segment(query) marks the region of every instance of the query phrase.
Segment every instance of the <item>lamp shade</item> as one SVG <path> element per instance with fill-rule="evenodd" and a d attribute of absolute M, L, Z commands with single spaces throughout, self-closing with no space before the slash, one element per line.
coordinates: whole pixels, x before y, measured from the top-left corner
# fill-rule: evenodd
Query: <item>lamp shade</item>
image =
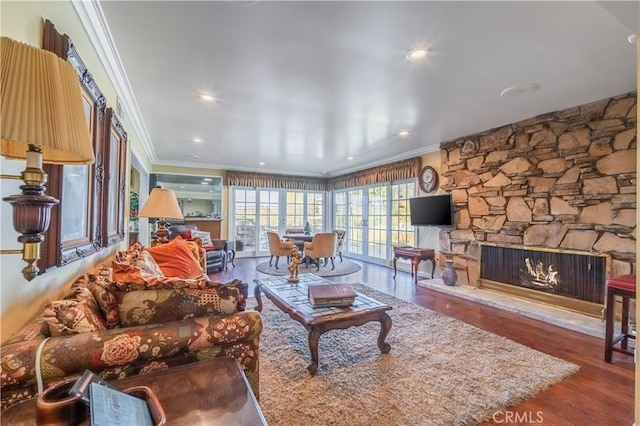
<path fill-rule="evenodd" d="M 44 163 L 57 164 L 90 164 L 94 162 L 94 153 L 77 74 L 71 65 L 52 53 L 2 36 L 0 43 L 1 77 L 0 114 L 2 118 L 1 135 L 1 155 L 7 158 L 18 159 L 26 159 L 28 145 L 34 145 L 41 148 Z"/>
<path fill-rule="evenodd" d="M 183 215 L 180 209 L 175 193 L 171 189 L 154 188 L 150 194 L 145 204 L 139 214 L 140 217 L 152 218 L 175 219 L 183 219 Z"/>

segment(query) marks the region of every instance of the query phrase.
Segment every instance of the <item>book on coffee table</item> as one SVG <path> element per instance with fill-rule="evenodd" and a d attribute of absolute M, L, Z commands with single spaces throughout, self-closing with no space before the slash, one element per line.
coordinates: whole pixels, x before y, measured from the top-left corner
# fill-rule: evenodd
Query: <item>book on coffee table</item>
<path fill-rule="evenodd" d="M 308 285 L 308 297 L 313 307 L 346 307 L 352 305 L 354 302 L 357 294 L 349 284 L 332 284 L 328 284 Z"/>

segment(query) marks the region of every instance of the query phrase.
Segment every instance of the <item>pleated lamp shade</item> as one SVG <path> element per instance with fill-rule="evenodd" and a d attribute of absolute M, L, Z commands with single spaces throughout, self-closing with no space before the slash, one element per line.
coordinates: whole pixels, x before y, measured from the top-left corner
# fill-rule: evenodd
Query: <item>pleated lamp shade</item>
<path fill-rule="evenodd" d="M 177 199 L 173 190 L 168 189 L 154 188 L 150 194 L 139 214 L 140 217 L 152 218 L 175 219 L 183 219 L 183 215 L 180 209 Z"/>
<path fill-rule="evenodd" d="M 0 47 L 1 73 L 1 90 L 0 114 L 2 122 L 1 129 L 1 155 L 13 159 L 26 159 L 28 144 L 41 147 L 44 163 L 57 164 L 90 164 L 94 162 L 94 153 L 77 74 L 71 65 L 52 53 L 2 36 Z"/>

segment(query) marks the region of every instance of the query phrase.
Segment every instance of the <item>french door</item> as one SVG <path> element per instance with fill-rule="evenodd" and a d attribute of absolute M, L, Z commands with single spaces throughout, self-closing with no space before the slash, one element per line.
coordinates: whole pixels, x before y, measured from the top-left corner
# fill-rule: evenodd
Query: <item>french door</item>
<path fill-rule="evenodd" d="M 325 214 L 324 193 L 320 192 L 283 190 L 254 188 L 232 188 L 230 199 L 232 207 L 230 211 L 229 230 L 230 239 L 236 239 L 236 253 L 241 257 L 250 256 L 264 256 L 269 254 L 267 231 L 277 232 L 281 235 L 290 227 L 303 227 L 308 222 L 313 232 L 323 232 Z"/>
<path fill-rule="evenodd" d="M 347 233 L 347 237 L 343 251 L 348 256 L 380 264 L 388 264 L 392 256 L 392 246 L 397 245 L 415 245 L 415 230 L 410 224 L 409 198 L 415 196 L 416 190 L 415 181 L 405 181 L 395 183 L 381 184 L 334 192 L 334 219 L 335 227 L 345 229 Z"/>

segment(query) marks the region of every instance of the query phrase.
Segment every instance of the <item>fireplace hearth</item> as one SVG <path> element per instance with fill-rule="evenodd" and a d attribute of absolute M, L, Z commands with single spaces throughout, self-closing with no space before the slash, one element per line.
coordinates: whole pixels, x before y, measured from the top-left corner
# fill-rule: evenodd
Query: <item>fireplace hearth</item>
<path fill-rule="evenodd" d="M 480 276 L 480 287 L 499 291 L 596 316 L 600 316 L 603 307 L 607 272 L 608 256 L 594 253 L 536 247 L 518 246 L 483 243 L 481 247 Z"/>

